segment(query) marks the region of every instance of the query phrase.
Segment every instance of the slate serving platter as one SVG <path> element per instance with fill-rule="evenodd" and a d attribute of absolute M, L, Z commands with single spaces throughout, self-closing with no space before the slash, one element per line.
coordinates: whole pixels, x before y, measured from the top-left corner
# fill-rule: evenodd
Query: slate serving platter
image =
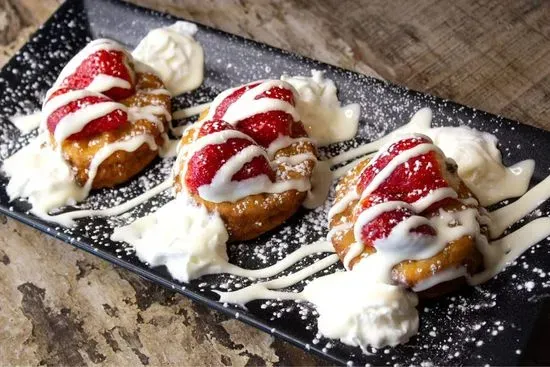
<path fill-rule="evenodd" d="M 225 275 L 207 276 L 187 284 L 174 281 L 163 267 L 152 269 L 140 262 L 124 244 L 111 241 L 109 237 L 114 227 L 125 224 L 158 208 L 172 197 L 168 191 L 118 218 L 83 218 L 73 229 L 65 229 L 27 214 L 28 204 L 20 200 L 10 202 L 5 190 L 7 179 L 0 175 L 0 211 L 28 225 L 207 305 L 312 352 L 336 364 L 373 365 L 429 364 L 475 365 L 550 364 L 550 353 L 546 347 L 550 334 L 550 240 L 546 239 L 529 250 L 513 265 L 494 279 L 479 287 L 465 289 L 440 299 L 422 303 L 419 307 L 421 322 L 420 333 L 408 343 L 394 348 L 368 349 L 365 354 L 359 349 L 317 336 L 316 317 L 313 306 L 293 302 L 255 301 L 243 308 L 219 304 L 214 290 L 236 289 L 249 284 L 249 280 Z M 205 80 L 200 89 L 174 98 L 175 109 L 209 101 L 224 89 L 257 79 L 278 77 L 283 73 L 294 75 L 309 75 L 311 69 L 323 70 L 338 86 L 340 99 L 347 103 L 356 102 L 361 104 L 361 122 L 357 139 L 321 149 L 322 156 L 329 157 L 349 148 L 373 140 L 407 122 L 415 111 L 426 106 L 434 110 L 434 124 L 438 126 L 466 125 L 495 134 L 500 140 L 504 163 L 508 165 L 532 157 L 537 163 L 532 185 L 550 175 L 550 133 L 448 101 L 315 61 L 201 25 L 196 37 L 205 50 Z M 150 29 L 172 24 L 177 18 L 113 0 L 67 0 L 0 73 L 0 161 L 4 160 L 19 149 L 37 133 L 22 135 L 10 122 L 8 117 L 38 110 L 45 93 L 67 61 L 92 39 L 103 37 L 115 39 L 132 49 Z M 313 211 L 302 210 L 284 225 L 254 241 L 228 246 L 230 261 L 249 268 L 259 268 L 273 263 L 299 246 L 323 237 L 327 231 L 326 215 L 330 202 Z M 158 160 L 142 174 L 127 184 L 115 189 L 95 191 L 81 207 L 92 208 L 109 207 L 127 200 L 168 178 L 173 159 Z M 541 215 L 549 216 L 550 204 L 546 203 L 513 229 Z M 294 266 L 293 272 L 322 256 L 314 256 Z M 339 264 L 328 270 L 342 269 Z M 302 289 L 303 281 L 293 288 Z"/>

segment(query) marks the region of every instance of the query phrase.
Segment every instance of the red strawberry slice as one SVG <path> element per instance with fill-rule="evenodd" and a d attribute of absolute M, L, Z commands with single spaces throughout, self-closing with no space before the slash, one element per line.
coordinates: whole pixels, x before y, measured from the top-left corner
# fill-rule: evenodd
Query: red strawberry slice
<path fill-rule="evenodd" d="M 274 99 L 278 99 L 286 102 L 289 103 L 294 106 L 295 105 L 294 96 L 294 95 L 291 89 L 276 86 L 276 87 L 271 88 L 268 90 L 257 96 L 255 99 L 268 98 Z"/>
<path fill-rule="evenodd" d="M 54 92 L 49 95 L 44 104 L 48 102 L 54 98 L 55 97 L 66 93 L 71 92 L 71 88 L 61 87 L 57 89 Z"/>
<path fill-rule="evenodd" d="M 185 179 L 186 185 L 191 192 L 197 193 L 200 186 L 210 184 L 218 170 L 233 156 L 247 147 L 255 144 L 246 138 L 231 138 L 221 144 L 214 144 L 208 145 L 197 152 L 189 159 Z M 275 174 L 271 168 L 269 163 L 264 156 L 259 156 L 254 158 L 233 175 L 231 181 L 240 181 L 266 174 L 272 182 L 275 180 Z M 208 121 L 203 124 L 199 131 L 199 137 L 223 130 L 235 130 L 232 126 L 222 121 Z"/>
<path fill-rule="evenodd" d="M 79 132 L 71 135 L 67 139 L 76 140 L 90 137 L 101 133 L 119 128 L 128 122 L 128 117 L 126 112 L 120 109 L 117 109 L 99 118 L 92 120 Z M 68 103 L 52 112 L 47 119 L 47 126 L 50 133 L 54 134 L 56 128 L 59 122 L 67 115 L 90 105 L 105 102 L 110 102 L 110 99 L 102 96 L 87 96 Z M 61 94 L 60 91 L 56 91 L 53 96 Z"/>
<path fill-rule="evenodd" d="M 275 174 L 266 158 L 262 156 L 257 156 L 250 161 L 243 165 L 241 169 L 232 176 L 232 181 L 242 181 L 251 178 L 259 176 L 262 174 L 266 174 L 273 183 L 275 180 Z"/>
<path fill-rule="evenodd" d="M 371 193 L 361 201 L 356 210 L 357 216 L 369 207 L 388 201 L 401 201 L 411 204 L 424 197 L 434 190 L 450 186 L 443 176 L 437 154 L 434 150 L 427 153 L 418 155 L 397 166 L 389 176 Z M 428 144 L 432 143 L 429 138 L 420 136 L 402 139 L 393 144 L 373 162 L 365 168 L 361 174 L 357 188 L 359 193 L 363 192 L 379 173 L 398 155 L 421 144 Z M 361 230 L 362 242 L 371 246 L 376 240 L 388 237 L 394 227 L 411 216 L 420 214 L 405 208 L 401 208 L 396 210 L 385 212 L 364 226 Z M 422 225 L 410 231 L 422 235 L 435 236 L 436 232 L 434 228 L 428 225 Z M 424 213 L 430 212 L 456 199 L 446 198 L 431 205 Z"/>
<path fill-rule="evenodd" d="M 425 196 L 432 190 L 449 186 L 445 179 L 443 178 L 440 166 L 435 151 L 430 152 L 412 158 L 397 167 L 391 174 L 372 194 L 388 197 L 392 200 L 403 201 L 407 203 L 412 203 Z M 431 143 L 430 139 L 423 137 L 415 137 L 403 139 L 391 145 L 386 153 L 382 154 L 377 160 L 365 168 L 361 175 L 358 186 L 358 191 L 362 192 L 380 171 L 389 164 L 391 160 L 401 153 L 414 147 L 420 144 Z"/>
<path fill-rule="evenodd" d="M 222 119 L 226 112 L 229 107 L 241 97 L 244 93 L 253 88 L 257 86 L 262 82 L 258 81 L 239 87 L 223 100 L 218 106 L 213 116 L 213 120 L 218 120 Z"/>
<path fill-rule="evenodd" d="M 376 240 L 387 238 L 396 225 L 405 220 L 417 214 L 406 208 L 400 208 L 395 210 L 384 212 L 362 227 L 360 240 L 365 244 L 369 246 L 372 246 Z M 361 213 L 366 209 L 382 202 L 389 201 L 385 198 L 381 198 L 376 195 L 370 195 L 357 205 L 357 213 Z M 428 236 L 436 236 L 436 230 L 432 227 L 428 225 L 421 225 L 410 230 L 411 233 Z"/>
<path fill-rule="evenodd" d="M 301 125 L 296 125 L 291 115 L 283 111 L 274 110 L 261 113 L 239 121 L 236 126 L 238 130 L 250 136 L 260 145 L 267 148 L 272 142 L 280 136 L 289 136 L 296 137 L 307 136 L 307 134 Z M 222 119 L 229 107 L 239 99 L 244 93 L 253 88 L 260 86 L 263 82 L 255 82 L 236 89 L 219 104 L 214 113 L 214 119 Z M 295 104 L 293 91 L 289 88 L 282 86 L 275 86 L 258 95 L 255 99 L 260 99 L 264 98 L 277 99 L 287 102 L 294 106 Z"/>
<path fill-rule="evenodd" d="M 211 120 L 203 123 L 200 128 L 199 131 L 198 137 L 200 137 L 208 135 L 217 132 L 227 130 L 235 130 L 234 127 L 224 121 L 218 120 Z"/>
<path fill-rule="evenodd" d="M 365 225 L 361 230 L 361 239 L 362 243 L 372 246 L 377 240 L 383 239 L 388 237 L 395 226 L 401 222 L 414 215 L 416 215 L 409 210 L 405 209 L 400 209 L 392 211 L 385 212 Z M 409 232 L 420 235 L 429 236 L 435 236 L 436 233 L 435 229 L 428 225 L 422 225 L 413 229 Z"/>
<path fill-rule="evenodd" d="M 276 139 L 280 136 L 291 136 L 292 128 L 294 122 L 292 116 L 285 112 L 281 111 L 268 111 L 270 112 L 260 113 L 240 121 L 237 125 L 237 129 L 253 138 L 258 144 L 266 148 Z"/>
<path fill-rule="evenodd" d="M 109 97 L 115 100 L 120 100 L 128 97 L 134 93 L 134 82 L 131 71 L 128 65 L 128 57 L 124 52 L 113 50 L 98 50 L 86 58 L 79 66 L 74 73 L 67 77 L 60 85 L 70 89 L 84 89 L 89 86 L 98 75 L 102 74 L 115 77 L 120 78 L 126 81 L 130 84 L 130 88 L 115 87 L 100 92 Z"/>

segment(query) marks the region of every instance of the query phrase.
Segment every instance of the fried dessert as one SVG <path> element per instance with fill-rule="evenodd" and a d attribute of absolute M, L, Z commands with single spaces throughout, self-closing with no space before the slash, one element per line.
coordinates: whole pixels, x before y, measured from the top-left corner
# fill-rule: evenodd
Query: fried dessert
<path fill-rule="evenodd" d="M 114 41 L 100 39 L 90 43 L 72 59 L 62 71 L 57 81 L 47 94 L 43 109 L 43 127 L 49 132 L 51 145 L 59 151 L 74 171 L 75 181 L 81 186 L 92 188 L 112 187 L 126 181 L 146 167 L 157 155 L 160 147 L 165 143 L 166 138 L 165 130 L 170 119 L 171 97 L 158 77 L 152 73 L 136 71 L 136 67 L 128 51 Z"/>
<path fill-rule="evenodd" d="M 472 193 L 457 175 L 457 166 L 452 160 L 448 160 L 427 136 L 414 135 L 399 139 L 380 151 L 372 160 L 364 159 L 341 179 L 337 187 L 334 205 L 329 213 L 331 230 L 329 237 L 338 255 L 349 271 L 362 262 L 384 281 L 405 286 L 428 296 L 435 296 L 453 289 L 464 281 L 465 275 L 477 273 L 483 265 L 482 257 L 476 245 L 477 241 L 482 240 L 485 229 L 479 224 L 479 204 Z"/>
<path fill-rule="evenodd" d="M 207 113 L 185 131 L 180 142 L 177 160 L 174 169 L 174 183 L 176 192 L 189 194 L 195 201 L 220 214 L 226 225 L 231 241 L 252 239 L 278 226 L 295 213 L 302 203 L 311 187 L 311 176 L 317 162 L 315 145 L 308 137 L 295 109 L 294 89 L 287 83 L 279 80 L 269 80 L 247 84 L 224 92 L 214 100 Z"/>

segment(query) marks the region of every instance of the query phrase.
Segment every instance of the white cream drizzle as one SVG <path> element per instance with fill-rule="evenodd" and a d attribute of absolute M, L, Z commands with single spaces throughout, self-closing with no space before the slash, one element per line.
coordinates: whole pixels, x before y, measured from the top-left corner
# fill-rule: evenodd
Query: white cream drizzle
<path fill-rule="evenodd" d="M 162 133 L 166 132 L 165 131 L 164 125 L 162 120 L 158 118 L 158 115 L 162 115 L 169 124 L 173 118 L 170 113 L 164 106 L 158 105 L 146 105 L 148 106 L 136 107 L 138 106 L 131 107 L 127 109 L 128 119 L 133 123 L 141 119 L 144 119 L 154 123 L 158 130 Z"/>
<path fill-rule="evenodd" d="M 127 111 L 125 106 L 116 102 L 109 101 L 107 102 L 102 102 L 88 105 L 68 114 L 61 118 L 54 132 L 54 137 L 57 143 L 60 144 L 70 136 L 81 131 L 87 125 L 93 120 L 94 120 L 107 115 L 118 109 L 123 111 Z"/>
<path fill-rule="evenodd" d="M 177 155 L 177 148 L 179 144 L 180 140 L 178 139 L 171 139 L 165 134 L 164 133 L 163 136 L 164 142 L 162 146 L 160 147 L 159 152 L 159 156 L 162 158 L 167 158 L 176 157 Z"/>
<path fill-rule="evenodd" d="M 164 132 L 164 124 L 156 115 L 162 115 L 169 123 L 172 118 L 171 113 L 164 106 L 158 105 L 150 105 L 139 107 L 135 106 L 129 108 L 120 103 L 112 101 L 106 101 L 85 106 L 80 108 L 75 111 L 64 116 L 58 123 L 54 132 L 54 139 L 60 144 L 71 135 L 80 132 L 89 123 L 93 120 L 106 115 L 116 110 L 120 110 L 128 113 L 129 121 L 134 122 L 140 119 L 146 119 L 154 123 L 161 133 Z M 56 110 L 70 103 L 86 97 L 97 97 L 103 95 L 87 90 L 74 90 L 55 97 L 45 103 L 43 107 L 41 127 L 45 130 L 48 117 Z"/>
<path fill-rule="evenodd" d="M 90 84 L 86 88 L 86 90 L 97 92 L 101 92 L 109 90 L 116 87 L 126 89 L 130 89 L 132 86 L 127 80 L 109 75 L 103 74 L 97 74 L 94 78 Z"/>
<path fill-rule="evenodd" d="M 62 70 L 52 88 L 47 92 L 45 101 L 47 101 L 50 95 L 58 89 L 66 78 L 75 73 L 78 68 L 83 62 L 87 58 L 96 52 L 101 50 L 108 51 L 116 51 L 124 53 L 127 57 L 131 59 L 131 56 L 123 46 L 116 42 L 108 39 L 96 39 L 87 44 L 79 53 L 72 58 Z M 119 86 L 126 85 L 127 81 L 123 79 L 115 77 L 111 77 L 107 79 L 104 75 L 100 74 L 95 77 L 99 78 L 100 82 L 96 83 L 91 83 L 94 92 L 103 92 L 112 88 L 112 86 Z M 131 76 L 132 74 L 131 69 L 127 66 Z M 100 83 L 102 81 L 107 83 Z"/>
<path fill-rule="evenodd" d="M 505 230 L 535 209 L 550 197 L 550 176 L 547 177 L 514 202 L 490 213 L 490 218 L 491 220 L 489 225 L 490 235 L 493 238 L 500 236 Z"/>
<path fill-rule="evenodd" d="M 115 241 L 122 241 L 131 245 L 135 249 L 137 257 L 153 266 L 165 265 L 174 278 L 186 282 L 205 274 L 226 273 L 251 278 L 267 278 L 280 273 L 307 256 L 323 252 L 333 252 L 331 244 L 325 241 L 310 245 L 304 246 L 300 248 L 272 266 L 255 270 L 245 269 L 227 262 L 226 243 L 228 236 L 223 222 L 216 213 L 209 213 L 204 206 L 199 206 L 191 199 L 184 195 L 179 195 L 155 212 L 137 220 L 124 227 L 116 228 L 111 238 Z"/>
<path fill-rule="evenodd" d="M 179 120 L 186 119 L 190 117 L 198 115 L 208 109 L 211 104 L 211 102 L 201 104 L 178 110 L 173 112 L 173 120 Z M 184 131 L 190 124 L 185 124 L 180 126 L 174 127 L 173 124 L 170 124 L 170 129 L 173 135 L 180 138 Z"/>
<path fill-rule="evenodd" d="M 485 267 L 484 271 L 474 275 L 468 280 L 471 285 L 479 285 L 489 280 L 503 270 L 507 266 L 514 262 L 520 255 L 532 246 L 550 236 L 550 217 L 542 217 L 532 221 L 515 231 L 500 239 L 482 245 L 479 248 L 483 256 Z"/>
<path fill-rule="evenodd" d="M 116 216 L 125 213 L 166 190 L 172 188 L 172 180 L 166 180 L 160 184 L 129 200 L 119 205 L 103 209 L 79 209 L 55 215 L 48 216 L 48 220 L 50 220 L 66 226 L 72 226 L 76 224 L 73 220 L 86 217 L 103 217 Z"/>
<path fill-rule="evenodd" d="M 253 300 L 258 299 L 274 298 L 279 299 L 303 299 L 302 295 L 292 292 L 278 292 L 274 296 L 273 291 L 289 287 L 297 283 L 338 262 L 338 256 L 334 254 L 326 257 L 320 260 L 315 261 L 314 263 L 295 272 L 272 280 L 256 283 L 236 291 L 228 292 L 224 292 L 216 291 L 220 296 L 220 302 L 224 302 L 243 305 Z"/>
<path fill-rule="evenodd" d="M 349 247 L 347 252 L 342 262 L 346 270 L 351 270 L 351 263 L 355 258 L 363 253 L 364 249 L 364 244 L 356 241 L 352 243 Z M 345 229 L 350 226 L 348 226 L 344 227 L 338 228 L 338 231 Z"/>
<path fill-rule="evenodd" d="M 273 110 L 283 111 L 289 114 L 293 117 L 294 121 L 298 121 L 300 117 L 295 107 L 291 104 L 283 100 L 272 98 L 261 98 L 257 99 L 260 95 L 275 87 L 283 88 L 292 90 L 292 86 L 284 81 L 274 80 L 268 80 L 246 91 L 233 103 L 229 107 L 220 119 L 230 124 L 235 125 L 240 121 L 257 114 Z M 220 103 L 225 99 L 226 95 L 223 93 L 214 99 L 214 100 L 207 116 L 206 120 L 212 119 Z M 228 95 L 238 88 L 233 88 Z"/>
<path fill-rule="evenodd" d="M 9 118 L 10 122 L 18 128 L 22 134 L 26 134 L 39 127 L 42 119 L 41 111 L 36 112 L 28 115 L 16 115 Z"/>
<path fill-rule="evenodd" d="M 528 160 L 519 162 L 510 167 L 503 167 L 500 152 L 497 147 L 497 138 L 493 135 L 485 132 L 481 132 L 464 126 L 431 128 L 432 112 L 430 108 L 422 108 L 416 112 L 408 123 L 385 136 L 375 141 L 344 152 L 330 159 L 331 165 L 337 165 L 378 150 L 396 138 L 412 133 L 419 133 L 430 137 L 434 143 L 447 157 L 452 159 L 457 163 L 459 176 L 474 193 L 483 206 L 491 205 L 508 198 L 521 196 L 527 189 L 534 170 L 534 160 Z M 342 175 L 349 169 L 355 166 L 353 162 L 336 170 L 337 177 Z M 356 159 L 357 164 L 363 159 Z"/>
<path fill-rule="evenodd" d="M 409 160 L 418 156 L 428 153 L 432 151 L 439 151 L 437 147 L 433 144 L 424 143 L 418 145 L 399 154 L 394 158 L 379 172 L 376 175 L 363 191 L 361 195 L 361 199 L 365 198 L 377 189 L 382 183 L 386 181 L 393 171 L 400 165 L 405 163 Z M 377 157 L 374 157 L 372 161 L 376 161 Z"/>
<path fill-rule="evenodd" d="M 120 140 L 106 145 L 100 149 L 99 149 L 92 159 L 88 168 L 88 179 L 83 188 L 88 193 L 91 188 L 94 179 L 98 169 L 101 164 L 114 153 L 117 151 L 123 151 L 132 152 L 136 150 L 144 144 L 147 144 L 151 150 L 157 150 L 157 146 L 153 137 L 148 134 L 142 134 L 138 135 L 135 135 L 125 140 Z"/>
<path fill-rule="evenodd" d="M 195 153 L 209 145 L 222 143 L 231 138 L 245 138 L 255 144 L 236 153 L 222 165 L 210 183 L 199 187 L 197 191 L 200 197 L 211 202 L 233 202 L 248 196 L 261 193 L 281 193 L 291 190 L 296 190 L 300 192 L 309 192 L 312 188 L 311 180 L 307 177 L 296 179 L 271 181 L 266 174 L 240 181 L 231 181 L 232 176 L 255 157 L 264 156 L 268 161 L 272 161 L 276 152 L 293 144 L 312 141 L 308 138 L 293 138 L 281 135 L 276 139 L 265 149 L 260 147 L 248 136 L 235 130 L 226 130 L 198 137 L 199 128 L 197 126 L 193 143 L 180 147 L 174 173 L 179 174 L 181 183 L 185 181 L 189 161 Z M 293 90 L 291 85 L 283 81 L 277 80 L 262 81 L 256 86 L 249 89 L 230 105 L 220 119 L 235 126 L 240 121 L 257 114 L 272 111 L 283 111 L 292 116 L 295 121 L 299 121 L 299 116 L 294 106 L 286 101 L 274 98 L 256 98 L 271 89 L 277 87 Z M 209 106 L 209 111 L 202 123 L 212 120 L 220 104 L 240 86 L 220 93 Z M 310 193 L 305 205 L 321 204 L 319 197 L 324 191 L 328 195 L 328 184 L 322 184 L 318 182 L 314 194 Z M 316 157 L 310 154 L 297 154 L 291 157 L 284 158 L 285 162 L 295 167 L 312 158 L 317 163 Z M 320 172 L 327 172 L 327 166 L 319 166 L 316 173 L 318 177 Z"/>
<path fill-rule="evenodd" d="M 207 110 L 211 104 L 211 102 L 201 104 L 182 109 L 178 110 L 173 113 L 173 119 L 175 120 L 188 118 L 199 114 Z"/>
<path fill-rule="evenodd" d="M 216 292 L 221 296 L 219 301 L 243 305 L 255 299 L 269 299 L 307 301 L 314 304 L 318 313 L 318 328 L 320 333 L 326 337 L 338 339 L 347 344 L 364 348 L 368 346 L 381 347 L 389 345 L 393 346 L 407 341 L 418 329 L 417 297 L 401 287 L 381 283 L 371 282 L 368 277 L 361 269 L 347 272 L 338 272 L 317 278 L 306 285 L 302 292 L 279 291 L 281 289 L 290 287 L 337 262 L 337 255 L 330 255 L 294 273 L 270 281 L 257 283 L 233 292 Z"/>
<path fill-rule="evenodd" d="M 456 268 L 449 268 L 438 272 L 426 279 L 422 280 L 415 285 L 412 289 L 415 292 L 420 292 L 431 288 L 436 285 L 452 280 L 466 276 L 467 272 L 466 267 L 458 267 Z"/>
<path fill-rule="evenodd" d="M 333 177 L 335 178 L 339 178 L 343 176 L 358 164 L 368 158 L 368 159 L 372 159 L 376 153 L 372 153 L 364 156 L 360 158 L 356 159 L 345 165 L 340 167 L 333 171 Z"/>
<path fill-rule="evenodd" d="M 331 241 L 333 237 L 337 235 L 339 232 L 350 229 L 353 225 L 353 223 L 351 222 L 345 222 L 337 225 L 330 229 L 326 237 L 328 241 Z"/>
<path fill-rule="evenodd" d="M 155 89 L 147 89 L 141 90 L 144 92 L 148 94 L 157 95 L 161 95 L 172 96 L 172 95 L 167 89 L 163 88 L 157 88 Z"/>

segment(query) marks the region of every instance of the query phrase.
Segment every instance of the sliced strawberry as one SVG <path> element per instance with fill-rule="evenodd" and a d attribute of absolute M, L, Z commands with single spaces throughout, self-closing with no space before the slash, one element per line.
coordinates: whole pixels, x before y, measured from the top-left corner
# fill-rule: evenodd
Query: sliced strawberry
<path fill-rule="evenodd" d="M 399 165 L 387 179 L 377 190 L 392 196 L 396 200 L 404 201 L 408 203 L 413 203 L 429 194 L 430 191 L 449 186 L 443 177 L 434 151 L 420 156 L 409 159 L 406 163 Z"/>
<path fill-rule="evenodd" d="M 251 141 L 243 138 L 230 138 L 222 144 L 214 144 L 208 145 L 197 152 L 190 158 L 188 165 L 185 179 L 187 186 L 191 192 L 197 193 L 198 187 L 210 184 L 216 173 L 225 163 L 229 159 L 247 147 L 255 144 Z M 240 181 L 266 174 L 273 182 L 275 179 L 275 174 L 265 156 L 257 156 L 250 161 L 243 165 L 243 167 L 232 176 L 231 181 Z M 224 121 L 216 120 L 203 122 L 198 134 L 199 138 L 216 132 L 227 130 L 235 130 L 235 128 Z"/>
<path fill-rule="evenodd" d="M 263 113 L 257 114 L 241 121 L 237 125 L 237 129 L 253 138 L 258 144 L 266 148 L 276 139 L 280 136 L 291 136 L 291 129 L 294 122 L 292 116 L 285 112 L 281 111 L 271 111 Z"/>
<path fill-rule="evenodd" d="M 219 131 L 230 130 L 235 130 L 234 127 L 227 123 L 223 121 L 219 120 L 210 120 L 203 123 L 200 128 L 198 136 L 199 137 L 205 136 Z"/>
<path fill-rule="evenodd" d="M 383 239 L 388 237 L 396 225 L 416 214 L 406 208 L 401 208 L 396 210 L 385 212 L 380 215 L 365 225 L 361 230 L 361 240 L 364 244 L 373 245 L 378 240 Z M 433 236 L 437 235 L 435 229 L 428 225 L 422 225 L 415 228 L 411 229 L 410 233 L 415 233 L 419 235 Z"/>
<path fill-rule="evenodd" d="M 363 191 L 379 172 L 391 162 L 391 160 L 404 151 L 411 149 L 418 145 L 425 143 L 432 143 L 427 138 L 419 137 L 413 137 L 400 140 L 390 145 L 386 151 L 381 154 L 372 162 L 368 166 L 361 174 L 360 180 L 358 184 L 358 190 Z"/>
<path fill-rule="evenodd" d="M 294 122 L 293 117 L 284 111 L 274 110 L 258 114 L 242 120 L 236 124 L 237 129 L 252 137 L 261 146 L 266 147 L 280 136 L 288 136 L 297 137 L 308 136 L 302 125 Z M 241 98 L 242 95 L 249 90 L 259 86 L 264 82 L 255 82 L 235 89 L 230 95 L 223 99 L 216 109 L 214 115 L 214 119 L 222 119 L 230 106 Z M 255 97 L 255 99 L 261 99 L 266 98 L 282 100 L 293 105 L 295 104 L 293 91 L 289 88 L 279 86 L 275 86 Z"/>
<path fill-rule="evenodd" d="M 236 101 L 247 91 L 257 86 L 262 83 L 259 81 L 257 82 L 251 83 L 240 87 L 235 90 L 220 103 L 216 109 L 213 118 L 214 120 L 218 120 L 222 119 L 230 105 Z"/>
<path fill-rule="evenodd" d="M 294 106 L 295 104 L 293 91 L 287 88 L 277 87 L 273 87 L 259 95 L 254 99 L 258 99 L 265 98 L 277 99 L 288 102 L 289 103 Z"/>
<path fill-rule="evenodd" d="M 120 100 L 128 97 L 134 93 L 134 83 L 131 70 L 128 65 L 128 57 L 124 52 L 113 50 L 98 50 L 86 58 L 78 67 L 75 72 L 66 78 L 61 84 L 64 87 L 71 89 L 84 89 L 89 86 L 98 75 L 102 74 L 122 79 L 126 81 L 130 84 L 130 88 L 113 87 L 107 90 L 98 90 L 102 93 L 115 100 Z"/>
<path fill-rule="evenodd" d="M 63 87 L 59 88 L 49 95 L 49 96 L 46 101 L 46 103 L 51 100 L 55 97 L 69 92 L 71 91 L 71 89 L 66 87 Z"/>
<path fill-rule="evenodd" d="M 200 186 L 210 184 L 215 175 L 222 166 L 233 156 L 245 148 L 254 144 L 247 139 L 239 138 L 231 138 L 221 144 L 214 144 L 206 146 L 192 156 L 189 160 L 185 179 L 187 186 L 191 192 L 197 193 Z M 274 173 L 264 156 L 256 157 L 246 164 L 236 173 L 232 177 L 232 181 L 239 181 L 264 174 L 268 176 L 273 181 L 275 178 Z"/>
<path fill-rule="evenodd" d="M 360 202 L 356 209 L 356 216 L 368 208 L 387 201 L 400 201 L 411 204 L 428 195 L 431 191 L 449 186 L 443 176 L 436 151 L 430 151 L 408 159 L 405 163 L 397 165 L 385 180 L 381 183 Z M 375 161 L 368 165 L 361 174 L 358 185 L 358 192 L 362 193 L 380 172 L 389 165 L 392 160 L 400 154 L 421 144 L 430 144 L 431 140 L 421 137 L 404 138 L 390 145 L 388 149 L 377 157 Z M 396 210 L 385 212 L 365 225 L 361 230 L 362 242 L 368 245 L 373 245 L 375 241 L 389 236 L 394 227 L 411 216 L 420 214 L 405 208 L 401 208 Z M 436 236 L 436 231 L 432 226 L 422 225 L 410 231 L 421 235 Z M 456 199 L 446 198 L 433 204 L 423 212 L 429 213 Z"/>
<path fill-rule="evenodd" d="M 99 118 L 92 120 L 79 132 L 71 135 L 68 139 L 77 140 L 90 137 L 94 135 L 119 128 L 128 122 L 128 117 L 126 112 L 120 109 L 117 109 Z M 50 133 L 54 134 L 56 128 L 60 121 L 67 115 L 75 112 L 90 105 L 100 103 L 112 101 L 110 99 L 102 96 L 87 96 L 68 103 L 52 112 L 47 119 L 47 126 Z"/>
<path fill-rule="evenodd" d="M 253 139 L 259 146 L 266 148 L 276 139 L 282 136 L 307 136 L 302 125 L 294 123 L 293 116 L 283 111 L 273 110 L 259 113 L 237 122 L 235 128 L 222 120 L 231 105 L 236 102 L 248 91 L 259 86 L 265 82 L 254 82 L 235 89 L 218 104 L 213 113 L 213 120 L 205 122 L 200 128 L 198 135 L 199 137 L 225 130 L 236 129 Z M 188 163 L 185 181 L 190 191 L 196 193 L 200 186 L 210 184 L 218 170 L 234 155 L 254 143 L 246 139 L 231 138 L 222 144 L 210 145 L 193 154 Z M 258 156 L 245 164 L 232 176 L 231 181 L 240 181 L 266 174 L 273 182 L 276 177 L 267 159 L 263 156 Z M 258 99 L 266 98 L 282 100 L 294 105 L 294 97 L 292 89 L 279 86 L 275 86 L 254 97 Z"/>
<path fill-rule="evenodd" d="M 388 178 L 383 181 L 373 193 L 380 196 L 391 197 L 391 200 L 403 201 L 407 203 L 413 203 L 425 196 L 431 191 L 439 188 L 448 187 L 448 184 L 442 175 L 441 169 L 437 157 L 436 152 L 432 151 L 412 158 L 396 167 Z M 358 191 L 362 192 L 380 171 L 385 167 L 399 154 L 420 144 L 431 143 L 427 138 L 419 137 L 414 137 L 401 140 L 390 146 L 386 153 L 381 155 L 377 160 L 365 168 L 361 175 L 358 186 Z"/>
<path fill-rule="evenodd" d="M 401 222 L 412 216 L 418 214 L 406 208 L 400 208 L 395 210 L 384 212 L 363 227 L 361 231 L 361 239 L 365 245 L 372 246 L 376 240 L 382 239 L 388 237 L 395 226 Z M 369 208 L 387 201 L 396 200 L 390 195 L 376 193 L 368 196 L 359 202 L 355 210 L 355 214 L 356 218 L 364 211 Z M 424 235 L 435 236 L 436 232 L 435 229 L 427 225 L 422 225 L 413 229 L 409 232 Z"/>

